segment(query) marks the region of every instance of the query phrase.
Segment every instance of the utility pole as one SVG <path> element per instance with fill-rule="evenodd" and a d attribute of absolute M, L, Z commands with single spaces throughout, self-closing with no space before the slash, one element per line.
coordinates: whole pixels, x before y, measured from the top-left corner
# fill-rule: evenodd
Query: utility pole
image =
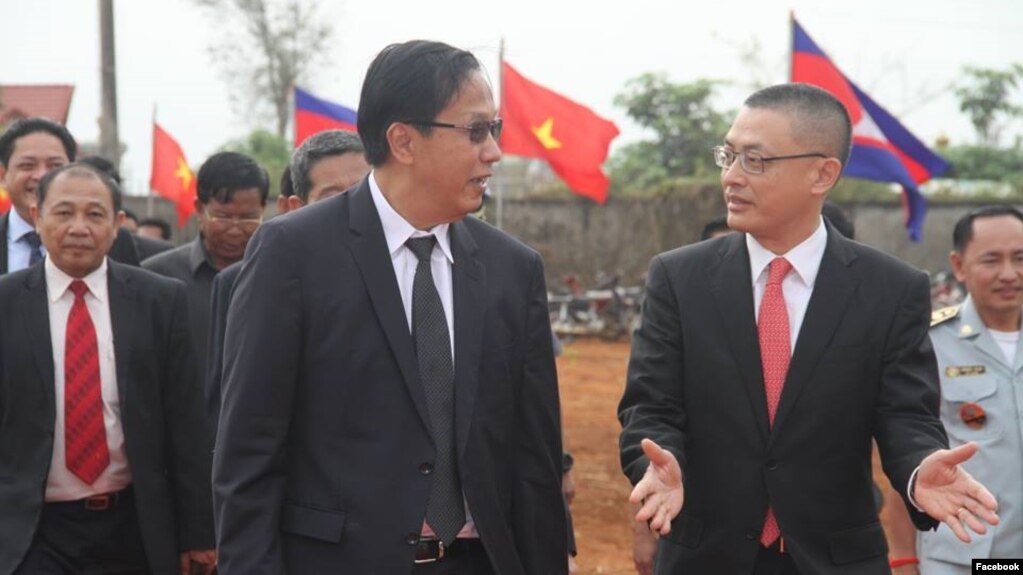
<path fill-rule="evenodd" d="M 121 150 L 118 133 L 117 110 L 115 45 L 113 0 L 99 0 L 101 59 L 101 101 L 102 111 L 99 120 L 100 135 L 99 142 L 99 154 L 114 164 L 115 168 L 119 170 Z"/>

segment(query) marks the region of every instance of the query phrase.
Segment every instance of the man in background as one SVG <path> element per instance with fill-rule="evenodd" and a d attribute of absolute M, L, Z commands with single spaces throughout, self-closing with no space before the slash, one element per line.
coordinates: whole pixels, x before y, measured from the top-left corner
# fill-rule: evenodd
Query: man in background
<path fill-rule="evenodd" d="M 265 169 L 248 156 L 233 152 L 220 152 L 209 157 L 200 168 L 197 177 L 197 195 L 195 206 L 199 224 L 199 235 L 191 242 L 143 261 L 143 267 L 162 275 L 183 281 L 187 288 L 192 339 L 200 366 L 207 367 L 208 344 L 210 329 L 210 307 L 213 279 L 223 269 L 241 259 L 250 238 L 262 221 L 262 214 L 269 195 L 269 180 Z"/>
<path fill-rule="evenodd" d="M 279 195 L 277 199 L 277 214 L 281 215 L 346 191 L 364 178 L 371 168 L 365 159 L 363 144 L 356 133 L 338 130 L 319 132 L 306 140 L 293 154 L 291 162 L 282 175 Z M 220 412 L 223 363 L 223 345 L 230 303 L 235 283 L 243 262 L 237 262 L 226 268 L 214 278 L 211 303 L 210 349 L 205 388 L 207 409 L 215 437 Z"/>
<path fill-rule="evenodd" d="M 121 196 L 116 184 L 89 165 L 71 164 L 48 173 L 37 185 L 38 202 L 30 213 L 48 253 L 43 264 L 0 277 L 0 407 L 0 510 L 0 573 L 66 575 L 83 573 L 181 575 L 195 562 L 202 573 L 211 574 L 216 561 L 209 485 L 210 455 L 202 429 L 200 390 L 186 323 L 187 312 L 183 285 L 107 258 L 121 219 Z"/>
<path fill-rule="evenodd" d="M 945 524 L 934 531 L 916 533 L 903 507 L 887 504 L 890 530 L 891 564 L 896 575 L 923 573 L 927 575 L 968 575 L 973 572 L 970 559 L 1023 558 L 1023 425 L 1019 416 L 1023 411 L 1023 354 L 1020 341 L 1021 313 L 1023 302 L 1023 213 L 1009 205 L 980 208 L 963 216 L 955 225 L 949 262 L 957 280 L 965 285 L 968 296 L 962 304 L 934 311 L 929 335 L 937 357 L 941 388 L 941 418 L 953 447 L 973 442 L 981 446 L 977 455 L 962 466 L 994 492 L 999 504 L 1000 524 L 983 534 L 974 535 L 970 543 L 961 542 Z"/>
<path fill-rule="evenodd" d="M 45 118 L 32 117 L 15 121 L 0 137 L 0 180 L 10 196 L 12 208 L 0 218 L 0 274 L 21 270 L 43 260 L 45 252 L 31 217 L 30 210 L 36 203 L 36 191 L 40 181 L 48 171 L 73 161 L 77 151 L 77 143 L 65 127 Z"/>

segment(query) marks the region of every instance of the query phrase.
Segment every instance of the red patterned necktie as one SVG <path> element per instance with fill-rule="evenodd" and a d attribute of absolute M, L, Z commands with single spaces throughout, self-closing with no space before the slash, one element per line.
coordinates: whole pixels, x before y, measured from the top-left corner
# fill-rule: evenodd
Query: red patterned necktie
<path fill-rule="evenodd" d="M 110 463 L 103 417 L 98 347 L 96 332 L 83 296 L 89 289 L 82 280 L 74 280 L 69 287 L 75 297 L 68 319 L 65 349 L 65 417 L 66 468 L 90 486 Z"/>
<path fill-rule="evenodd" d="M 769 418 L 769 422 L 773 424 L 789 365 L 791 352 L 789 319 L 781 283 L 792 269 L 791 264 L 784 258 L 775 258 L 770 264 L 767 284 L 763 296 L 759 312 L 758 331 L 763 373 Z M 768 547 L 780 537 L 781 533 L 772 508 L 769 507 L 760 538 L 762 545 Z"/>

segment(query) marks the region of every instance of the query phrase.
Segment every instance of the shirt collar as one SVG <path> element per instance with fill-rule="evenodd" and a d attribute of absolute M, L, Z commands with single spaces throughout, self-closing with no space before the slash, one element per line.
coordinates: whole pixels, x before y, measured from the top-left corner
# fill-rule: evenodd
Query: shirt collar
<path fill-rule="evenodd" d="M 16 210 L 12 207 L 9 211 L 10 216 L 9 221 L 9 239 L 13 242 L 19 241 L 25 234 L 35 230 L 34 226 L 26 221 L 18 214 Z"/>
<path fill-rule="evenodd" d="M 432 235 L 436 237 L 438 245 L 447 259 L 449 263 L 454 263 L 448 233 L 450 223 L 445 223 L 438 225 L 427 231 L 418 230 L 397 212 L 393 208 L 384 196 L 375 179 L 375 171 L 369 174 L 369 185 L 372 198 L 381 221 L 388 248 L 389 253 L 393 259 L 408 239 L 415 237 L 426 237 Z"/>
<path fill-rule="evenodd" d="M 787 259 L 803 283 L 809 288 L 813 287 L 818 273 L 827 243 L 827 230 L 822 217 L 819 224 L 811 236 L 784 254 L 775 254 L 763 246 L 750 234 L 746 234 L 746 242 L 750 257 L 752 280 L 754 284 L 765 271 L 771 261 L 777 257 L 783 257 Z"/>
<path fill-rule="evenodd" d="M 48 295 L 51 304 L 60 299 L 68 290 L 70 285 L 75 279 L 57 267 L 50 257 L 45 257 L 44 266 Z M 107 279 L 107 258 L 105 257 L 97 269 L 81 279 L 86 283 L 92 296 L 102 303 L 106 302 L 108 290 Z"/>
<path fill-rule="evenodd" d="M 201 232 L 195 239 L 189 252 L 188 257 L 189 269 L 193 276 L 196 275 L 203 264 L 207 264 L 212 270 L 216 269 L 213 265 L 205 247 L 203 241 L 203 237 Z"/>

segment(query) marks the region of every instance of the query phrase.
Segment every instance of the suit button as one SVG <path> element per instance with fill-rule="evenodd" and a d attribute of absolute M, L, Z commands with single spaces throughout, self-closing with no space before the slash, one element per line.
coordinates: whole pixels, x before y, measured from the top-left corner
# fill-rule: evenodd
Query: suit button
<path fill-rule="evenodd" d="M 780 465 L 778 461 L 773 459 L 768 461 L 766 465 L 766 466 L 769 471 L 776 471 L 779 466 Z"/>
<path fill-rule="evenodd" d="M 745 534 L 745 539 L 750 541 L 759 540 L 759 533 L 753 529 L 749 529 Z"/>
<path fill-rule="evenodd" d="M 417 545 L 420 538 L 420 533 L 411 532 L 406 535 L 405 542 L 409 545 Z"/>
<path fill-rule="evenodd" d="M 424 462 L 419 467 L 419 472 L 423 475 L 430 475 L 433 470 L 433 465 L 428 462 Z"/>

